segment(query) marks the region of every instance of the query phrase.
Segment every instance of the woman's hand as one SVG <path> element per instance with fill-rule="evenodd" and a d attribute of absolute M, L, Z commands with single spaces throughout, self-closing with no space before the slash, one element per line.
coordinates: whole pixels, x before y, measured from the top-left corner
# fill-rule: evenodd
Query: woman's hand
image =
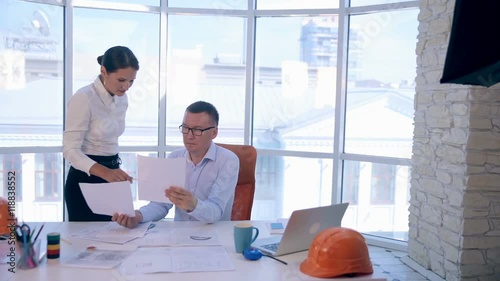
<path fill-rule="evenodd" d="M 119 168 L 117 169 L 107 169 L 109 170 L 104 179 L 108 181 L 108 182 L 112 182 L 129 181 L 131 184 L 133 179 L 133 178 L 129 176 L 126 172 Z"/>
<path fill-rule="evenodd" d="M 104 166 L 97 163 L 95 163 L 90 169 L 90 174 L 97 176 L 107 181 L 108 182 L 115 182 L 128 181 L 132 184 L 133 178 L 126 173 L 126 172 L 119 168 L 117 169 L 110 169 Z"/>

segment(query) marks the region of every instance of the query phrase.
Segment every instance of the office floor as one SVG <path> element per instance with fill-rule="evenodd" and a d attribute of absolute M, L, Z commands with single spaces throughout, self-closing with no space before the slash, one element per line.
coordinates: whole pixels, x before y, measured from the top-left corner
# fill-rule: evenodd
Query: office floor
<path fill-rule="evenodd" d="M 420 269 L 421 273 L 404 263 L 403 260 L 408 263 L 412 261 L 407 257 L 407 253 L 395 250 L 388 249 L 375 246 L 369 245 L 369 251 L 374 271 L 382 273 L 386 277 L 388 281 L 402 281 L 409 280 L 407 281 L 432 280 L 442 280 L 433 273 L 424 269 Z M 410 263 L 414 267 L 420 267 L 416 264 Z"/>

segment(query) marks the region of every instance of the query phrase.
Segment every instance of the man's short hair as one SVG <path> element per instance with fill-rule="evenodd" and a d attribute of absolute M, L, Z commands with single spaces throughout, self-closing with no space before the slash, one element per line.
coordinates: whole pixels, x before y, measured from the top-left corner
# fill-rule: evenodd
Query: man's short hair
<path fill-rule="evenodd" d="M 207 113 L 210 117 L 215 123 L 216 126 L 218 126 L 219 118 L 219 114 L 216 108 L 210 103 L 203 101 L 198 101 L 193 103 L 186 108 L 186 112 L 195 113 Z"/>

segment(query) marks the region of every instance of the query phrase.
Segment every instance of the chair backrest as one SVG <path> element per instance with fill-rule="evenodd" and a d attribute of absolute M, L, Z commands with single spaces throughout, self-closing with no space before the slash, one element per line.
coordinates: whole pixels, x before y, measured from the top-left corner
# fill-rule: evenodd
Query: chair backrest
<path fill-rule="evenodd" d="M 255 187 L 255 174 L 257 155 L 256 149 L 250 145 L 242 145 L 226 144 L 216 143 L 220 146 L 232 151 L 238 156 L 240 163 L 240 169 L 238 177 L 237 186 L 236 184 L 234 199 L 231 216 L 231 220 L 250 220 L 254 197 Z"/>

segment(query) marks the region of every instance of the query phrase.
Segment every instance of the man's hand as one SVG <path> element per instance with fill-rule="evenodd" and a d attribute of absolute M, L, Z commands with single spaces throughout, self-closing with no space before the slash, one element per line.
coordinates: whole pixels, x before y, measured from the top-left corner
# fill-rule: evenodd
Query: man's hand
<path fill-rule="evenodd" d="M 171 186 L 165 190 L 165 195 L 175 206 L 184 210 L 188 212 L 190 212 L 194 210 L 197 204 L 198 200 L 199 199 L 195 196 L 189 191 L 183 188 L 179 187 Z"/>
<path fill-rule="evenodd" d="M 112 217 L 112 221 L 115 221 L 122 226 L 129 228 L 133 228 L 137 226 L 142 220 L 142 215 L 140 211 L 136 210 L 135 211 L 135 217 L 130 217 L 124 214 L 119 214 L 115 213 Z"/>

